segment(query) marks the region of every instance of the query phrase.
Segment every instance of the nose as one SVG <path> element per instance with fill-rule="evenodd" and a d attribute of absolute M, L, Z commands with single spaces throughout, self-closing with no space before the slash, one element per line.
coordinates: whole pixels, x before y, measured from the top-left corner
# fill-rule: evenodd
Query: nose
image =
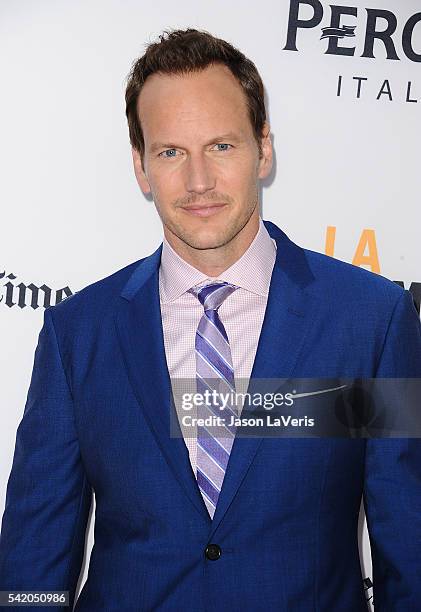
<path fill-rule="evenodd" d="M 204 152 L 200 152 L 190 155 L 185 166 L 185 187 L 187 192 L 202 194 L 215 188 L 216 180 L 214 169 L 211 160 L 206 159 L 206 156 Z"/>

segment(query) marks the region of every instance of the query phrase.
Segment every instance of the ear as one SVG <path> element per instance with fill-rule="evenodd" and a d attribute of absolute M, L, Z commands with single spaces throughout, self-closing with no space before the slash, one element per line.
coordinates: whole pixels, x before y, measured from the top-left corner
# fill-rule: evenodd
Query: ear
<path fill-rule="evenodd" d="M 151 192 L 151 188 L 143 168 L 142 159 L 139 151 L 132 146 L 132 154 L 134 170 L 137 181 L 143 193 L 147 194 Z"/>
<path fill-rule="evenodd" d="M 270 135 L 270 127 L 267 121 L 265 121 L 262 131 L 261 143 L 262 155 L 261 160 L 260 158 L 259 163 L 258 178 L 266 178 L 269 174 L 272 168 L 273 160 L 273 149 L 271 140 Z"/>

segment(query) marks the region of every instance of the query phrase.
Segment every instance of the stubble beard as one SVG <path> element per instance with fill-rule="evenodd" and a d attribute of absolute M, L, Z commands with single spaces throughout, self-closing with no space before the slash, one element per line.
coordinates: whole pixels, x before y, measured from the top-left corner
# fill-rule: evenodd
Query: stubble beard
<path fill-rule="evenodd" d="M 224 226 L 217 236 L 213 235 L 215 233 L 210 231 L 210 235 L 206 235 L 206 230 L 204 229 L 201 236 L 196 232 L 185 227 L 185 224 L 175 223 L 173 220 L 164 218 L 161 214 L 161 221 L 168 231 L 189 247 L 196 250 L 209 250 L 221 248 L 229 244 L 240 233 L 250 220 L 258 204 L 258 194 L 256 188 L 256 192 L 252 202 L 248 208 L 245 214 L 235 218 L 228 226 Z"/>

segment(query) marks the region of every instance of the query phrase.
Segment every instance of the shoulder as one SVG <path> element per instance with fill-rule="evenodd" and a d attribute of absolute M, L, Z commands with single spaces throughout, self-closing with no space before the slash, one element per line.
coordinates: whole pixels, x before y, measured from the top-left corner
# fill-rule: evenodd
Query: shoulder
<path fill-rule="evenodd" d="M 383 316 L 394 307 L 406 292 L 402 287 L 383 276 L 365 269 L 318 252 L 306 248 L 292 241 L 280 228 L 270 221 L 263 221 L 272 238 L 276 239 L 279 250 L 279 261 L 289 279 L 317 299 L 319 303 L 330 309 L 346 308 L 349 312 L 362 307 L 372 309 L 379 307 Z"/>
<path fill-rule="evenodd" d="M 136 269 L 146 258 L 142 258 L 125 266 L 109 275 L 98 280 L 84 287 L 65 299 L 61 302 L 46 309 L 49 311 L 53 319 L 58 323 L 75 319 L 79 320 L 82 318 L 101 318 L 110 308 L 118 297 L 130 277 Z"/>
<path fill-rule="evenodd" d="M 310 286 L 309 290 L 325 303 L 331 303 L 350 308 L 360 308 L 373 310 L 378 309 L 385 313 L 392 310 L 405 293 L 404 289 L 394 282 L 384 276 L 320 253 L 304 248 L 303 252 L 314 279 Z"/>
<path fill-rule="evenodd" d="M 322 328 L 326 334 L 334 329 L 335 338 L 346 344 L 349 350 L 355 358 L 374 356 L 372 371 L 378 376 L 418 376 L 421 371 L 421 326 L 411 293 L 392 281 L 380 275 L 319 253 L 304 249 L 305 258 L 315 280 L 305 288 L 316 299 Z M 370 347 L 374 347 L 374 352 L 370 353 Z M 363 365 L 361 371 L 367 366 Z"/>

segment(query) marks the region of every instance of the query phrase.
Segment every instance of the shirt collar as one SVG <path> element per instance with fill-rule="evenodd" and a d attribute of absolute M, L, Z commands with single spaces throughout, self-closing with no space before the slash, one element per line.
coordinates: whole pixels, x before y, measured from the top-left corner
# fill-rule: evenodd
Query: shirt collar
<path fill-rule="evenodd" d="M 276 256 L 276 243 L 270 236 L 260 217 L 259 229 L 255 237 L 243 255 L 226 270 L 217 277 L 209 277 L 191 265 L 178 255 L 168 242 L 164 235 L 159 273 L 160 285 L 160 296 L 161 302 L 166 303 L 173 301 L 189 290 L 193 286 L 215 280 L 228 282 L 256 294 L 263 296 L 268 295 L 272 271 Z"/>

